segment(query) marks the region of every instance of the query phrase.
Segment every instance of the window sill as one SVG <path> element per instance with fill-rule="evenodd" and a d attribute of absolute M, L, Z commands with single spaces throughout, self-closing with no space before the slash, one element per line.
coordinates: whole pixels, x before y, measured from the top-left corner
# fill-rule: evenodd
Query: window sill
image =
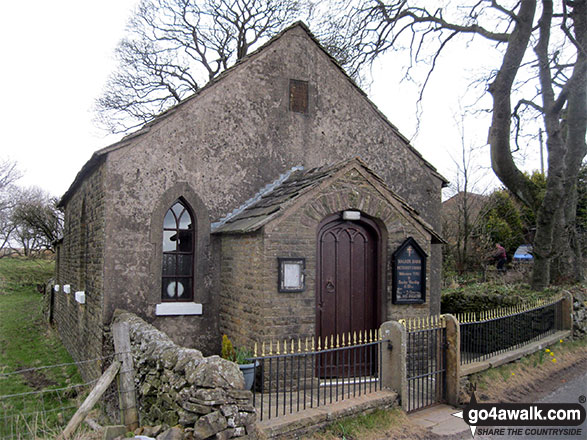
<path fill-rule="evenodd" d="M 156 310 L 155 312 L 156 316 L 163 316 L 186 315 L 202 315 L 202 304 L 195 303 L 191 302 L 169 302 L 167 303 L 160 303 L 156 305 Z"/>

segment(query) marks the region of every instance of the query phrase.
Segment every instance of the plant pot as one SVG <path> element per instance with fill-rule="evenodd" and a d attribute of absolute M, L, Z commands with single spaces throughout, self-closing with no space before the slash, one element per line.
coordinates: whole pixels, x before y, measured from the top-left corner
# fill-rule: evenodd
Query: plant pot
<path fill-rule="evenodd" d="M 251 363 L 247 364 L 240 364 L 239 367 L 244 376 L 245 382 L 245 389 L 249 391 L 252 387 L 254 381 L 255 369 L 255 363 Z"/>

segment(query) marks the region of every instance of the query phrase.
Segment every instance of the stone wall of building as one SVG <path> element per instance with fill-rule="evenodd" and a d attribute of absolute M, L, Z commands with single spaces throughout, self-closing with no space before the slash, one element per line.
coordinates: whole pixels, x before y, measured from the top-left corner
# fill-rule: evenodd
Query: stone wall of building
<path fill-rule="evenodd" d="M 166 332 L 176 343 L 212 353 L 218 350 L 218 303 L 220 260 L 210 240 L 210 224 L 239 206 L 269 183 L 294 166 L 316 167 L 357 156 L 382 177 L 391 189 L 406 199 L 434 227 L 439 227 L 440 191 L 443 180 L 315 42 L 302 26 L 294 26 L 262 50 L 248 57 L 217 80 L 121 142 L 96 153 L 65 197 L 67 223 L 59 282 L 87 288 L 89 301 L 83 312 L 70 313 L 77 305 L 61 296 L 60 301 L 66 303 L 59 321 L 66 334 L 74 335 L 76 326 L 96 330 L 94 322 L 100 315 L 102 327 L 109 323 L 116 307 L 132 311 Z M 198 223 L 194 285 L 196 289 L 194 302 L 202 305 L 203 314 L 188 316 L 156 316 L 156 307 L 161 301 L 161 231 L 163 216 L 177 197 L 183 197 L 190 203 Z M 99 226 L 92 229 L 93 241 L 87 279 L 79 276 L 80 243 L 76 223 L 85 194 L 90 189 L 104 199 L 86 201 L 86 206 L 103 219 Z M 290 110 L 290 80 L 306 81 L 308 88 L 308 108 L 304 113 Z M 437 295 L 440 291 L 440 246 L 431 248 L 429 285 Z M 97 174 L 104 183 L 99 192 L 92 190 Z M 76 357 L 83 355 L 87 345 L 83 343 L 72 351 Z M 88 312 L 102 298 L 102 312 Z M 94 277 L 94 260 L 101 268 L 91 283 L 88 277 Z M 274 260 L 266 259 L 269 263 L 268 270 L 276 270 Z M 273 281 L 264 280 L 263 284 L 275 289 Z M 432 303 L 431 309 L 439 309 L 438 304 Z"/>
<path fill-rule="evenodd" d="M 73 358 L 77 361 L 100 358 L 102 354 L 103 332 L 102 314 L 103 296 L 104 202 L 104 165 L 99 165 L 65 206 L 64 239 L 58 246 L 56 265 L 55 284 L 60 286 L 59 291 L 53 292 L 52 316 L 54 325 L 58 328 L 61 339 Z M 85 363 L 81 373 L 87 378 L 97 378 L 101 373 L 101 362 Z M 85 291 L 85 304 L 78 303 L 75 299 L 75 291 Z M 70 285 L 70 293 L 64 293 L 64 285 Z"/>
<path fill-rule="evenodd" d="M 265 186 L 296 165 L 312 168 L 359 155 L 388 185 L 421 212 L 422 216 L 434 225 L 440 205 L 441 178 L 418 155 L 401 135 L 376 109 L 301 27 L 295 27 L 267 47 L 236 66 L 192 99 L 188 99 L 107 154 L 108 174 L 106 193 L 109 201 L 107 211 L 106 289 L 108 293 L 105 322 L 117 307 L 131 310 L 158 326 L 169 325 L 167 332 L 176 342 L 203 349 L 202 341 L 193 340 L 193 335 L 204 335 L 202 340 L 209 340 L 210 330 L 203 328 L 185 335 L 188 325 L 175 325 L 179 318 L 166 318 L 157 325 L 154 313 L 160 267 L 156 268 L 156 254 L 161 244 L 152 240 L 153 214 L 164 195 L 179 182 L 183 182 L 197 194 L 206 209 L 205 216 L 213 222 L 239 206 Z M 308 81 L 309 107 L 306 113 L 291 112 L 289 105 L 289 79 Z M 209 290 L 202 295 L 212 304 L 220 287 L 213 282 L 221 269 L 217 266 L 210 266 L 210 271 L 195 282 Z M 211 322 L 214 318 L 210 306 L 205 306 L 201 321 Z M 440 263 L 434 259 L 433 273 L 440 270 Z M 433 289 L 440 286 L 432 276 Z M 190 325 L 201 322 L 190 318 Z"/>
<path fill-rule="evenodd" d="M 382 284 L 380 311 L 380 323 L 391 320 L 428 315 L 431 309 L 430 264 L 427 264 L 426 283 L 426 302 L 422 304 L 400 305 L 392 304 L 392 253 L 409 237 L 413 237 L 427 254 L 431 254 L 431 235 L 404 212 L 381 195 L 384 189 L 373 187 L 356 169 L 350 169 L 348 173 L 326 187 L 303 196 L 281 216 L 265 225 L 261 233 L 243 235 L 227 234 L 222 236 L 223 261 L 221 279 L 223 287 L 235 284 L 235 288 L 223 289 L 223 301 L 228 301 L 233 306 L 223 309 L 221 316 L 221 328 L 234 340 L 251 348 L 253 342 L 311 337 L 316 335 L 316 261 L 318 229 L 321 221 L 333 214 L 348 210 L 358 210 L 377 222 L 383 234 L 384 247 L 380 256 Z M 305 290 L 300 293 L 278 293 L 278 257 L 305 257 Z M 233 322 L 241 319 L 247 322 L 248 326 L 234 326 Z M 246 314 L 247 310 L 256 316 L 251 318 Z M 251 265 L 260 258 L 260 264 Z"/>
<path fill-rule="evenodd" d="M 110 322 L 114 310 L 118 308 L 133 312 L 164 332 L 178 345 L 197 348 L 207 355 L 220 353 L 220 338 L 218 332 L 218 293 L 217 252 L 210 241 L 210 222 L 208 210 L 190 184 L 184 181 L 176 181 L 167 188 L 151 188 L 150 203 L 140 207 L 135 204 L 142 190 L 132 185 L 128 188 L 107 189 L 107 199 L 113 202 L 106 206 L 106 236 L 104 270 L 105 274 L 104 285 L 106 292 L 103 318 L 105 323 Z M 156 315 L 157 305 L 162 303 L 162 266 L 163 220 L 168 211 L 180 197 L 192 211 L 195 225 L 193 276 L 193 302 L 202 306 L 202 313 L 197 315 Z"/>
<path fill-rule="evenodd" d="M 220 235 L 221 251 L 219 303 L 220 317 L 220 332 L 229 335 L 233 343 L 237 346 L 251 347 L 255 341 L 263 340 L 269 331 L 265 316 L 261 311 L 267 310 L 268 306 L 266 302 L 267 293 L 263 289 L 265 279 L 272 268 L 264 271 L 263 244 L 263 235 L 259 233 L 244 234 Z"/>
<path fill-rule="evenodd" d="M 257 434 L 255 409 L 252 405 L 252 393 L 244 389 L 244 378 L 237 365 L 217 356 L 204 357 L 199 350 L 181 347 L 174 344 L 168 336 L 132 313 L 117 310 L 114 315 L 114 322 L 128 322 L 135 372 L 135 379 L 140 419 L 141 425 L 153 425 L 164 423 L 173 426 L 179 424 L 193 429 L 194 438 L 207 438 L 218 434 L 217 438 L 229 438 L 247 436 L 255 439 Z"/>

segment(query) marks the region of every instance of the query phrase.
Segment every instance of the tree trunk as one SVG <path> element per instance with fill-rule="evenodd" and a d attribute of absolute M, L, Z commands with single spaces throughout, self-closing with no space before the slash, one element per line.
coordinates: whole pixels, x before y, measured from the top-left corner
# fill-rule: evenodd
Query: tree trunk
<path fill-rule="evenodd" d="M 510 137 L 512 113 L 511 98 L 512 86 L 522 61 L 530 40 L 536 7 L 536 0 L 522 0 L 519 12 L 517 16 L 515 27 L 508 41 L 506 51 L 501 65 L 493 83 L 488 88 L 493 98 L 492 121 L 489 138 L 492 168 L 497 176 L 509 190 L 530 207 L 536 208 L 535 192 L 532 184 L 517 167 L 514 161 L 510 146 Z"/>
<path fill-rule="evenodd" d="M 579 282 L 585 281 L 585 271 L 581 245 L 576 223 L 577 197 L 577 185 L 579 172 L 583 159 L 587 154 L 587 144 L 585 140 L 587 129 L 587 8 L 587 1 L 583 0 L 582 2 L 574 2 L 573 19 L 575 35 L 578 45 L 583 49 L 579 51 L 573 74 L 573 82 L 569 93 L 567 111 L 567 139 L 568 151 L 566 159 L 567 176 L 569 180 L 565 186 L 569 194 L 565 208 L 568 221 L 567 227 L 569 232 L 569 246 L 572 251 L 572 273 L 574 281 Z"/>
<path fill-rule="evenodd" d="M 556 257 L 556 275 L 566 281 L 581 282 L 585 280 L 583 256 L 576 225 L 577 193 L 577 186 L 578 176 L 582 161 L 587 153 L 587 146 L 585 139 L 587 128 L 587 54 L 584 50 L 587 46 L 587 1 L 574 2 L 572 17 L 577 44 L 583 49 L 579 50 L 572 76 L 568 83 L 567 98 L 568 105 L 564 112 L 560 111 L 558 119 L 562 121 L 559 128 L 559 132 L 563 133 L 566 154 L 563 160 L 564 167 L 563 176 L 563 205 L 561 209 L 560 223 L 557 228 L 556 236 L 559 248 Z"/>

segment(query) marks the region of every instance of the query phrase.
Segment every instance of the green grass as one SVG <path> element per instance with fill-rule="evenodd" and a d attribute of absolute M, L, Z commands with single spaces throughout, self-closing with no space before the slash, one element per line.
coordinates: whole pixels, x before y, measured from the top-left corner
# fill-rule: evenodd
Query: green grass
<path fill-rule="evenodd" d="M 82 382 L 75 365 L 69 365 L 14 374 L 10 373 L 20 370 L 64 363 L 72 363 L 72 359 L 61 343 L 55 331 L 51 330 L 44 320 L 42 310 L 43 297 L 36 289 L 36 284 L 44 284 L 53 274 L 53 262 L 49 260 L 32 260 L 16 258 L 1 258 L 0 262 L 0 438 L 10 434 L 1 430 L 4 422 L 4 429 L 13 429 L 16 423 L 13 416 L 24 413 L 34 413 L 41 411 L 41 415 L 46 417 L 41 423 L 46 427 L 53 427 L 71 415 L 59 409 L 77 404 L 75 398 L 78 393 L 75 389 L 14 397 L 4 396 L 66 387 L 69 385 Z M 18 425 L 19 429 L 31 429 L 30 425 L 39 422 L 30 418 L 37 418 L 40 414 L 34 414 L 29 418 L 23 418 L 29 428 Z M 7 421 L 1 417 L 12 416 Z"/>
<path fill-rule="evenodd" d="M 394 408 L 390 410 L 378 409 L 373 412 L 343 419 L 334 423 L 327 427 L 324 434 L 319 437 L 327 439 L 333 438 L 346 440 L 363 438 L 366 434 L 372 436 L 390 429 L 400 424 L 406 420 L 405 412 L 398 408 Z"/>
<path fill-rule="evenodd" d="M 14 258 L 5 257 L 0 259 L 0 292 L 12 291 L 46 283 L 48 279 L 52 278 L 54 274 L 54 259 L 36 259 Z"/>
<path fill-rule="evenodd" d="M 502 380 L 506 382 L 515 375 L 526 373 L 530 376 L 534 369 L 538 368 L 546 363 L 550 363 L 554 359 L 560 362 L 567 355 L 571 354 L 577 350 L 582 348 L 587 347 L 587 337 L 583 337 L 578 339 L 560 341 L 546 348 L 524 357 L 516 361 L 497 367 L 489 369 L 471 376 L 471 382 L 475 382 L 480 390 L 486 390 L 492 387 L 496 380 Z"/>

